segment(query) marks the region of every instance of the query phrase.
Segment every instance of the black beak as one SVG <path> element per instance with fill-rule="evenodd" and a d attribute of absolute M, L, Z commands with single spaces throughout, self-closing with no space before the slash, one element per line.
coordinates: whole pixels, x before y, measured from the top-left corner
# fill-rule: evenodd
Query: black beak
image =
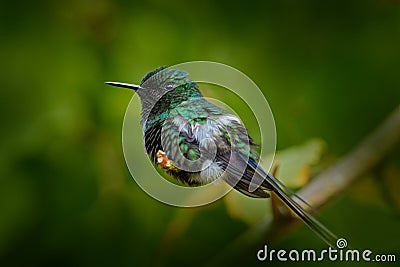
<path fill-rule="evenodd" d="M 141 88 L 141 86 L 139 85 L 125 83 L 117 82 L 106 82 L 104 83 L 109 85 L 118 87 L 131 89 L 135 91 Z"/>

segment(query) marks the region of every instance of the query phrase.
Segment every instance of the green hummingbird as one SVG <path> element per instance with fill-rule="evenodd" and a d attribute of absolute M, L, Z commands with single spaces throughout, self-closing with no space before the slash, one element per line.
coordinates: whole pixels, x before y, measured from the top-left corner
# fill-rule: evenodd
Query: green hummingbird
<path fill-rule="evenodd" d="M 189 186 L 196 186 L 206 184 L 221 179 L 240 192 L 250 197 L 259 198 L 269 198 L 271 194 L 275 194 L 292 211 L 319 236 L 330 245 L 334 245 L 337 237 L 298 203 L 301 202 L 310 208 L 309 204 L 288 188 L 276 178 L 262 169 L 259 164 L 259 156 L 254 149 L 257 145 L 251 138 L 239 118 L 226 110 L 211 103 L 204 98 L 196 83 L 189 78 L 187 72 L 164 66 L 151 71 L 144 77 L 139 85 L 116 82 L 106 82 L 106 84 L 134 90 L 140 97 L 142 109 L 141 117 L 141 123 L 146 151 L 155 165 L 159 166 L 176 179 Z"/>

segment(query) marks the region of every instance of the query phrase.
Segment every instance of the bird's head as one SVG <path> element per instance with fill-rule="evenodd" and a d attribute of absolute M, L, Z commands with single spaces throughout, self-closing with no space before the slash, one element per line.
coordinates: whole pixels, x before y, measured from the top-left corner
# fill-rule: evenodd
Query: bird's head
<path fill-rule="evenodd" d="M 164 106 L 172 107 L 192 98 L 202 96 L 195 82 L 190 79 L 187 72 L 181 70 L 173 69 L 163 66 L 152 71 L 145 75 L 140 84 L 140 85 L 116 82 L 106 82 L 106 84 L 119 87 L 131 89 L 137 92 L 142 102 L 142 109 L 149 107 L 153 107 L 162 100 Z"/>

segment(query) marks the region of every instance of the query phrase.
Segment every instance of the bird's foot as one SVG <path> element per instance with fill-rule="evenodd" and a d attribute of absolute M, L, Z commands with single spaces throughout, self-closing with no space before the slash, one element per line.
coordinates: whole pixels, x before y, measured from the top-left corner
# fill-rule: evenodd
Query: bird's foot
<path fill-rule="evenodd" d="M 173 166 L 171 160 L 168 159 L 165 152 L 161 150 L 158 150 L 157 154 L 156 152 L 157 164 L 160 166 L 164 169 L 167 170 L 171 169 Z"/>

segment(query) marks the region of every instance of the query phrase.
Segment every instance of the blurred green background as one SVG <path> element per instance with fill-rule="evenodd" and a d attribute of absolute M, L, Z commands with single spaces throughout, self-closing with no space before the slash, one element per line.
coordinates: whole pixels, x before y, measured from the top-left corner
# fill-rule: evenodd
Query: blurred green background
<path fill-rule="evenodd" d="M 250 1 L 239 3 L 232 1 L 199 1 L 195 4 L 182 1 L 113 1 L 109 0 L 55 1 L 4 1 L 0 3 L 1 96 L 0 101 L 2 124 L 0 138 L 0 266 L 120 266 L 147 265 L 172 266 L 181 264 L 202 265 L 213 261 L 223 251 L 229 255 L 229 245 L 252 224 L 231 215 L 223 199 L 200 209 L 183 209 L 164 205 L 145 194 L 130 176 L 123 158 L 121 136 L 123 116 L 133 92 L 107 87 L 102 83 L 107 80 L 138 82 L 149 71 L 157 67 L 195 60 L 216 61 L 230 65 L 244 72 L 257 83 L 268 100 L 275 116 L 279 150 L 302 144 L 315 137 L 325 140 L 326 148 L 320 163 L 312 168 L 320 171 L 348 152 L 380 123 L 400 103 L 400 4 L 397 0 L 367 1 Z M 397 147 L 381 164 L 322 210 L 322 220 L 338 234 L 345 237 L 354 248 L 368 248 L 377 253 L 393 253 L 400 257 L 400 200 L 398 196 L 400 172 L 400 152 Z M 274 248 L 326 248 L 305 226 L 276 243 L 263 242 Z M 233 253 L 225 263 L 257 265 L 256 253 L 262 244 L 244 245 L 241 253 Z M 284 265 L 277 261 L 267 265 Z"/>

